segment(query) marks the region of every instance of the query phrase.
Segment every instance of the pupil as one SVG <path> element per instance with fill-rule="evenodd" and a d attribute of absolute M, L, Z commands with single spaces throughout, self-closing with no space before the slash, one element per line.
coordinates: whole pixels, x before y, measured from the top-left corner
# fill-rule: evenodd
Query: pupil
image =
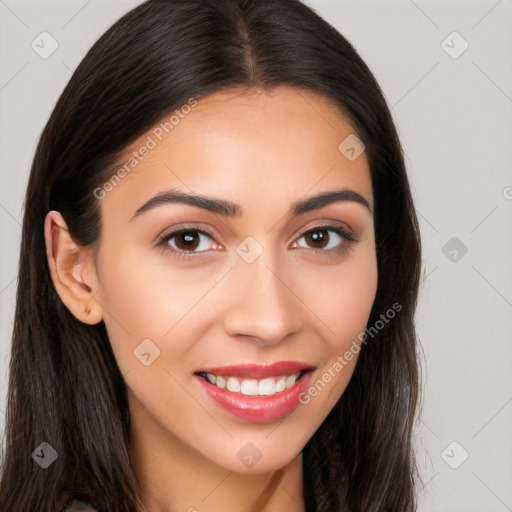
<path fill-rule="evenodd" d="M 192 231 L 184 231 L 178 239 L 180 241 L 184 244 L 187 249 L 196 248 L 197 244 L 197 240 L 193 240 L 198 238 L 197 237 L 196 235 L 190 233 L 196 233 Z M 193 246 L 195 242 L 196 246 Z"/>
<path fill-rule="evenodd" d="M 323 236 L 326 231 L 327 230 L 316 230 L 318 231 L 313 231 L 311 232 L 307 235 L 310 240 L 315 244 L 322 244 L 322 242 L 328 243 L 328 235 Z"/>

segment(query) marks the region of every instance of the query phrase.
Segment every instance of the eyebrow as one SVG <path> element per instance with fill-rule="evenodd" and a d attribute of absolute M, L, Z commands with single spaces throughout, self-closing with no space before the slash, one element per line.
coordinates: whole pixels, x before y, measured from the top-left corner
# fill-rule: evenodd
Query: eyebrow
<path fill-rule="evenodd" d="M 172 189 L 158 194 L 149 200 L 136 211 L 131 220 L 142 214 L 159 206 L 170 204 L 184 204 L 200 208 L 228 217 L 236 218 L 242 216 L 242 206 L 227 200 L 210 196 L 193 194 L 178 190 Z M 287 215 L 295 216 L 322 208 L 328 205 L 339 202 L 354 202 L 362 205 L 372 213 L 372 208 L 368 200 L 354 190 L 346 189 L 325 192 L 293 203 Z"/>

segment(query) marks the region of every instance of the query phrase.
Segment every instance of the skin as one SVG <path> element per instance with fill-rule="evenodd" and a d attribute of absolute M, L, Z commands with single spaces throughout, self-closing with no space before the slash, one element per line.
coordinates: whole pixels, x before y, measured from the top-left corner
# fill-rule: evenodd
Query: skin
<path fill-rule="evenodd" d="M 345 353 L 366 327 L 377 289 L 377 266 L 372 212 L 354 201 L 338 202 L 294 217 L 286 215 L 293 202 L 322 192 L 348 188 L 366 198 L 373 210 L 373 197 L 369 167 L 365 152 L 352 162 L 339 151 L 338 145 L 356 130 L 327 98 L 283 85 L 271 92 L 240 90 L 223 91 L 202 99 L 124 179 L 101 199 L 102 230 L 96 254 L 73 243 L 61 214 L 50 211 L 44 223 L 51 276 L 62 301 L 79 320 L 92 325 L 104 320 L 115 356 L 127 386 L 133 433 L 132 449 L 134 464 L 149 510 L 220 512 L 229 503 L 231 512 L 303 511 L 301 451 L 341 396 L 353 373 L 358 354 L 306 405 L 301 405 L 284 419 L 260 424 L 243 420 L 222 409 L 205 394 L 193 372 L 203 368 L 251 362 L 301 361 L 315 366 L 311 382 L 315 382 Z M 185 204 L 164 204 L 130 220 L 138 208 L 156 194 L 171 188 L 223 198 L 241 204 L 243 215 L 233 219 Z M 170 253 L 154 246 L 158 236 L 182 228 L 185 223 L 188 228 L 209 229 L 215 237 L 197 234 L 196 257 L 180 259 L 171 251 L 187 251 L 176 238 L 167 243 Z M 348 244 L 351 249 L 336 255 L 332 249 L 348 243 L 333 232 L 320 230 L 331 242 L 315 244 L 303 234 L 321 225 L 343 226 L 359 240 Z M 236 251 L 237 246 L 250 235 L 264 248 L 262 254 L 249 265 Z M 144 338 L 152 340 L 161 354 L 147 367 L 133 355 Z M 263 456 L 252 468 L 243 465 L 236 453 L 250 441 Z M 121 162 L 144 144 L 151 129 L 126 149 Z"/>

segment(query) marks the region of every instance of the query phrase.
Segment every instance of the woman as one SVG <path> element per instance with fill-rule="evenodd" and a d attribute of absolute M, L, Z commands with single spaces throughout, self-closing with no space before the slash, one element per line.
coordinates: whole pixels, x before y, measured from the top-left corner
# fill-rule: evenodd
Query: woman
<path fill-rule="evenodd" d="M 332 27 L 299 0 L 150 0 L 130 11 L 101 37 L 81 62 L 59 100 L 37 146 L 26 196 L 6 419 L 7 445 L 1 473 L 0 511 L 77 510 L 86 505 L 101 511 L 221 510 L 410 512 L 415 509 L 412 431 L 419 387 L 414 318 L 419 283 L 421 250 L 418 227 L 397 132 L 378 84 L 352 46 Z"/>

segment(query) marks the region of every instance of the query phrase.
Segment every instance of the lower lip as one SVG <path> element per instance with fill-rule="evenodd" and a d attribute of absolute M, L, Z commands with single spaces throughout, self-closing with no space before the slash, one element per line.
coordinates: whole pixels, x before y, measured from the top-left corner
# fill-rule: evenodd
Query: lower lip
<path fill-rule="evenodd" d="M 299 405 L 299 397 L 307 388 L 312 374 L 308 372 L 301 377 L 293 386 L 283 391 L 271 396 L 250 396 L 220 388 L 208 382 L 202 376 L 196 376 L 208 395 L 219 405 L 228 412 L 235 416 L 248 421 L 260 423 L 268 422 L 277 420 L 291 413 Z"/>

